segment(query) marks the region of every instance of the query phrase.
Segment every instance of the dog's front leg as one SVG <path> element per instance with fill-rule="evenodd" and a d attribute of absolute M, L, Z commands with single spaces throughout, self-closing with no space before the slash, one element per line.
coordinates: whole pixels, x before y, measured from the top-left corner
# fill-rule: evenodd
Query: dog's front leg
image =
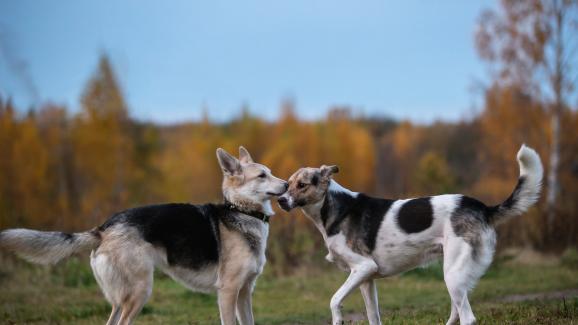
<path fill-rule="evenodd" d="M 333 325 L 341 325 L 343 321 L 341 310 L 341 305 L 346 296 L 361 284 L 369 279 L 377 270 L 377 265 L 372 260 L 368 260 L 350 267 L 351 273 L 345 282 L 332 297 L 330 304 L 332 315 L 332 321 Z"/>
<path fill-rule="evenodd" d="M 252 308 L 252 296 L 255 278 L 250 278 L 241 289 L 239 293 L 237 304 L 237 317 L 241 325 L 254 325 L 254 320 Z"/>
<path fill-rule="evenodd" d="M 378 298 L 377 291 L 375 283 L 373 279 L 369 279 L 361 284 L 360 288 L 364 301 L 366 308 L 367 315 L 370 325 L 381 325 L 379 310 L 378 302 Z"/>
<path fill-rule="evenodd" d="M 239 289 L 234 287 L 223 287 L 218 290 L 218 302 L 221 321 L 221 325 L 236 325 L 235 310 L 237 305 L 237 301 L 239 293 Z"/>

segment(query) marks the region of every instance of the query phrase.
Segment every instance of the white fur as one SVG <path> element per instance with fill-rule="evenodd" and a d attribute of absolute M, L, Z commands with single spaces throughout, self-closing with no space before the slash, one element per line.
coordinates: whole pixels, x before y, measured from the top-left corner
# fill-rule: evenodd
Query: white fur
<path fill-rule="evenodd" d="M 156 262 L 155 263 L 161 270 L 172 278 L 186 287 L 196 292 L 200 292 L 209 293 L 217 291 L 218 271 L 218 266 L 216 265 L 207 266 L 192 273 L 189 269 L 178 266 L 170 266 L 166 259 L 166 253 L 159 249 L 157 249 L 155 258 Z"/>
<path fill-rule="evenodd" d="M 358 197 L 356 196 L 360 193 L 357 192 L 354 192 L 344 187 L 335 181 L 336 180 L 331 179 L 330 182 L 328 189 L 330 191 L 335 192 L 339 192 L 348 194 L 353 197 Z"/>
<path fill-rule="evenodd" d="M 0 232 L 0 248 L 4 248 L 13 251 L 19 256 L 31 262 L 41 264 L 55 264 L 61 260 L 79 252 L 88 251 L 99 244 L 100 240 L 92 234 L 88 232 L 84 233 L 77 233 L 73 234 L 70 240 L 65 239 L 59 232 L 45 232 L 28 229 L 8 229 Z"/>
<path fill-rule="evenodd" d="M 340 306 L 344 298 L 354 289 L 360 285 L 370 325 L 381 324 L 377 307 L 377 296 L 372 278 L 394 275 L 429 263 L 442 256 L 442 246 L 444 253 L 444 271 L 454 306 L 453 321 L 457 320 L 458 315 L 464 324 L 472 324 L 475 320 L 467 299 L 467 292 L 472 288 L 491 261 L 495 244 L 495 234 L 492 230 L 485 234 L 483 240 L 488 243 L 481 252 L 478 260 L 474 261 L 471 256 L 472 251 L 471 246 L 453 232 L 449 218 L 459 203 L 460 195 L 443 195 L 433 197 L 431 201 L 434 216 L 432 225 L 427 229 L 419 233 L 407 234 L 400 229 L 396 222 L 398 211 L 409 199 L 395 201 L 388 211 L 378 231 L 375 248 L 371 256 L 366 256 L 353 251 L 347 242 L 343 232 L 328 238 L 319 216 L 320 207 L 309 206 L 304 208 L 304 212 L 313 220 L 325 239 L 329 251 L 328 259 L 336 263 L 339 268 L 350 272 L 350 276 L 333 297 L 330 305 L 334 324 L 341 324 L 342 318 Z"/>
<path fill-rule="evenodd" d="M 266 200 L 263 204 L 263 213 L 269 216 L 273 216 L 275 213 L 272 207 L 271 201 L 270 200 Z"/>
<path fill-rule="evenodd" d="M 442 243 L 443 243 L 444 225 L 449 221 L 448 218 L 455 208 L 459 195 L 445 195 L 433 197 L 431 201 L 434 215 L 432 226 L 421 232 L 409 235 L 402 231 L 397 224 L 397 215 L 400 208 L 410 199 L 399 200 L 395 201 L 387 213 L 377 235 L 376 244 L 373 256 L 379 267 L 379 276 L 386 276 L 393 275 L 414 268 L 418 266 L 427 264 L 440 256 Z"/>
<path fill-rule="evenodd" d="M 496 244 L 496 233 L 492 226 L 474 226 L 474 233 L 478 241 L 475 254 L 472 245 L 454 232 L 451 219 L 463 195 L 439 195 L 431 198 L 433 217 L 432 225 L 421 232 L 408 234 L 401 230 L 396 221 L 400 208 L 410 200 L 396 200 L 387 212 L 378 230 L 375 248 L 369 256 L 353 251 L 346 239 L 345 235 L 341 233 L 328 237 L 320 215 L 323 200 L 314 204 L 302 208 L 305 214 L 311 219 L 322 234 L 329 252 L 326 259 L 337 264 L 339 268 L 350 272 L 348 279 L 334 295 L 330 304 L 333 325 L 341 324 L 342 318 L 340 306 L 344 298 L 354 289 L 359 286 L 363 296 L 369 321 L 371 325 L 381 324 L 378 308 L 377 295 L 373 278 L 394 275 L 427 264 L 443 255 L 444 277 L 452 303 L 451 313 L 447 324 L 455 324 L 459 318 L 460 324 L 474 324 L 476 321 L 468 300 L 468 293 L 475 285 L 492 261 Z M 511 208 L 500 206 L 495 215 L 509 216 L 521 214 L 537 201 L 539 195 L 543 171 L 539 157 L 534 150 L 523 145 L 517 155 L 520 168 L 520 175 L 526 178 L 516 197 L 515 203 Z M 328 191 L 346 193 L 355 198 L 358 194 L 344 188 L 332 179 Z M 286 194 L 290 207 L 293 203 L 293 198 Z"/>
<path fill-rule="evenodd" d="M 543 172 L 543 167 L 540 159 L 535 150 L 524 145 L 522 145 L 517 154 L 517 158 L 519 165 L 520 173 L 520 177 L 524 177 L 525 181 L 516 196 L 517 200 L 514 205 L 507 209 L 500 209 L 498 214 L 496 214 L 496 221 L 497 223 L 505 220 L 510 217 L 517 216 L 527 211 L 539 198 L 542 184 Z"/>

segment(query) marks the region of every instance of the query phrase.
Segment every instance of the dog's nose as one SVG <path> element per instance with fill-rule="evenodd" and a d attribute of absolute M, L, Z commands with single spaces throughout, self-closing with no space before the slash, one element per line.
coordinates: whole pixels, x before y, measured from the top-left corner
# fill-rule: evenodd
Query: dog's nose
<path fill-rule="evenodd" d="M 278 203 L 281 208 L 286 211 L 290 211 L 291 210 L 291 206 L 290 208 L 287 197 L 283 196 L 282 196 L 278 198 Z"/>

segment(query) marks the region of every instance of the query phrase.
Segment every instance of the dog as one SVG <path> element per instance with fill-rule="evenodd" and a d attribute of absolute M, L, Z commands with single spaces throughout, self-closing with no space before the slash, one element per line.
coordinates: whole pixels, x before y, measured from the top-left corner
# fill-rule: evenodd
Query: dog
<path fill-rule="evenodd" d="M 266 166 L 254 162 L 247 149 L 239 147 L 239 160 L 220 148 L 215 152 L 224 176 L 222 186 L 225 203 L 197 205 L 176 203 L 139 207 L 116 213 L 100 226 L 86 232 L 77 233 L 47 232 L 25 229 L 10 229 L 0 232 L 0 246 L 32 262 L 43 264 L 53 264 L 75 253 L 91 250 L 90 262 L 95 278 L 112 308 L 107 324 L 131 324 L 151 294 L 155 266 L 191 290 L 203 292 L 217 291 L 221 322 L 225 325 L 234 325 L 236 316 L 240 324 L 254 324 L 252 309 L 252 292 L 257 278 L 262 271 L 266 261 L 265 252 L 269 228 L 268 221 L 273 212 L 270 199 L 284 193 L 288 187 L 288 183 L 272 175 Z"/>
<path fill-rule="evenodd" d="M 429 263 L 443 256 L 444 279 L 451 298 L 451 313 L 447 324 L 455 324 L 459 318 L 460 324 L 474 324 L 476 320 L 468 300 L 468 294 L 492 262 L 496 244 L 495 224 L 523 213 L 539 199 L 543 172 L 541 160 L 534 150 L 523 145 L 517 154 L 520 171 L 518 182 L 512 194 L 502 203 L 496 206 L 488 206 L 473 198 L 462 195 L 448 195 L 396 200 L 375 198 L 346 189 L 332 179 L 332 175 L 338 172 L 338 166 L 322 166 L 318 168 L 301 168 L 289 178 L 289 190 L 278 199 L 279 206 L 287 211 L 299 206 L 321 233 L 329 252 L 326 258 L 351 274 L 332 298 L 330 304 L 333 325 L 341 324 L 343 319 L 340 307 L 345 297 L 360 286 L 370 324 L 381 324 L 378 306 L 377 292 L 374 279 L 398 274 Z"/>

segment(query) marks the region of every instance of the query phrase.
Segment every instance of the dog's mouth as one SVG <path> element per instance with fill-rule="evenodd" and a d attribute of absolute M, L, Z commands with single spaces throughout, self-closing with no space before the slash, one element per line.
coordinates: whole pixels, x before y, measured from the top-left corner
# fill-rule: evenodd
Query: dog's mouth
<path fill-rule="evenodd" d="M 286 192 L 284 191 L 279 193 L 271 192 L 266 192 L 267 195 L 272 196 L 280 196 Z"/>
<path fill-rule="evenodd" d="M 288 212 L 292 209 L 287 205 L 286 205 L 279 203 L 279 205 L 284 211 Z"/>

